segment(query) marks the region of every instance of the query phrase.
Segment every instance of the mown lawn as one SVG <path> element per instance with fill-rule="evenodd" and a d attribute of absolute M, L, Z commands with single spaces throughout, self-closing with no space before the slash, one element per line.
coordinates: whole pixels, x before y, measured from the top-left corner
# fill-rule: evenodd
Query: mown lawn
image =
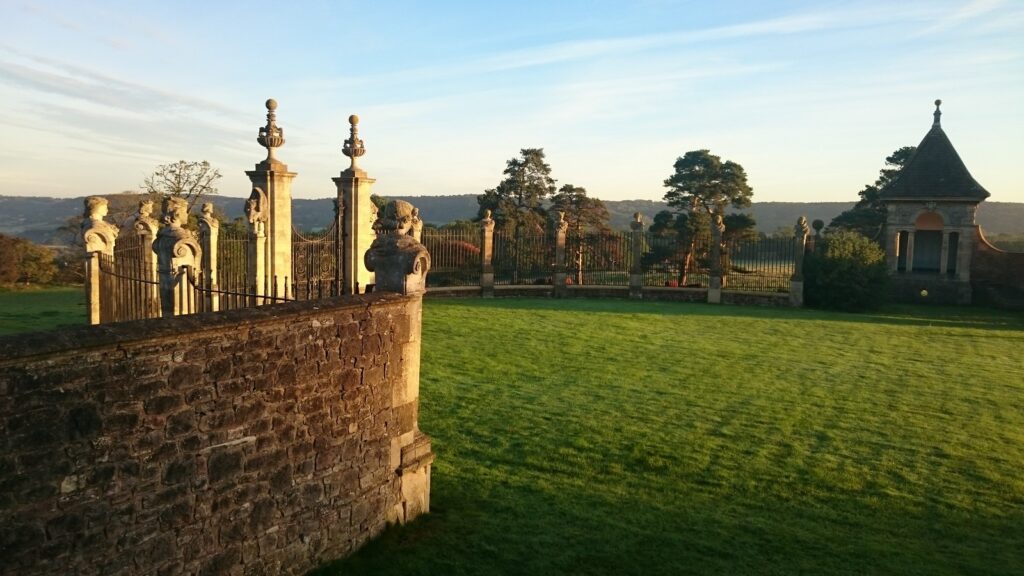
<path fill-rule="evenodd" d="M 0 289 L 0 335 L 5 334 L 52 329 L 64 325 L 82 325 L 86 323 L 86 314 L 84 288 L 80 286 L 65 287 L 26 288 L 22 289 Z"/>
<path fill-rule="evenodd" d="M 392 530 L 350 559 L 324 570 L 323 574 L 1019 574 L 1024 572 L 1024 325 L 1021 316 L 965 309 L 907 308 L 871 315 L 627 301 L 428 300 L 425 307 L 420 427 L 435 439 L 431 514 L 409 526 Z"/>
<path fill-rule="evenodd" d="M 570 300 L 427 300 L 425 307 L 420 426 L 435 439 L 431 514 L 408 526 L 393 529 L 349 559 L 323 570 L 321 574 L 901 574 L 1024 574 L 1024 316 L 968 309 L 911 307 L 864 315 L 689 304 Z M 0 333 L 85 322 L 80 289 L 0 294 Z"/>

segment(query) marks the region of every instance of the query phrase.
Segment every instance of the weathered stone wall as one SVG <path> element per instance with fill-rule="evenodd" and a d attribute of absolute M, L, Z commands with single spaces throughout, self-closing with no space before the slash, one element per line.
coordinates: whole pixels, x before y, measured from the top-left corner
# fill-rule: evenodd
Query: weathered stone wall
<path fill-rule="evenodd" d="M 406 521 L 429 508 L 430 443 L 417 428 L 421 296 L 369 295 L 220 313 L 88 327 L 0 339 L 0 572 L 4 574 L 297 574 L 355 550 L 391 522 Z"/>
<path fill-rule="evenodd" d="M 1007 252 L 993 246 L 986 240 L 979 229 L 976 247 L 971 266 L 971 285 L 975 303 L 1009 308 L 1024 309 L 1024 253 Z"/>

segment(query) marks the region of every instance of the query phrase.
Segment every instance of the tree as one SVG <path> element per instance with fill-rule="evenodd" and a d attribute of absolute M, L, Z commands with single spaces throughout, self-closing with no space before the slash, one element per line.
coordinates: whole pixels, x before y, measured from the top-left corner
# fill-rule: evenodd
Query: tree
<path fill-rule="evenodd" d="M 610 218 L 608 210 L 600 199 L 588 197 L 585 189 L 571 184 L 564 184 L 552 198 L 551 210 L 562 212 L 570 230 L 579 235 L 588 232 L 604 232 L 609 230 L 608 222 Z"/>
<path fill-rule="evenodd" d="M 674 173 L 663 182 L 667 190 L 664 199 L 670 206 L 688 214 L 687 224 L 689 232 L 679 277 L 679 285 L 686 285 L 688 273 L 692 266 L 697 235 L 717 215 L 722 216 L 724 222 L 726 207 L 730 205 L 736 208 L 750 207 L 752 193 L 743 167 L 735 162 L 722 160 L 705 149 L 688 152 L 676 160 Z"/>
<path fill-rule="evenodd" d="M 906 163 L 916 150 L 914 146 L 906 146 L 898 149 L 885 159 L 885 166 L 880 171 L 879 176 L 875 183 L 867 185 L 858 193 L 860 199 L 852 209 L 845 211 L 834 218 L 829 225 L 830 228 L 842 229 L 855 231 L 879 242 L 882 237 L 881 232 L 886 220 L 886 207 L 880 196 L 885 187 L 894 181 Z"/>
<path fill-rule="evenodd" d="M 51 282 L 57 271 L 53 251 L 48 248 L 35 244 L 28 240 L 0 234 L 0 283 L 45 284 Z"/>
<path fill-rule="evenodd" d="M 853 311 L 860 311 L 876 307 L 886 299 L 888 276 L 885 264 L 885 253 L 874 241 L 854 231 L 838 230 L 824 236 L 823 246 L 818 247 L 806 258 L 804 270 L 806 302 L 808 306 Z"/>
<path fill-rule="evenodd" d="M 210 166 L 209 161 L 191 162 L 181 160 L 177 162 L 158 166 L 150 176 L 146 177 L 141 187 L 145 193 L 185 198 L 190 212 L 203 196 L 217 194 L 216 182 L 222 177 L 219 170 Z"/>
<path fill-rule="evenodd" d="M 509 160 L 504 171 L 505 177 L 495 188 L 487 190 L 477 198 L 479 206 L 478 218 L 483 218 L 486 210 L 492 210 L 492 217 L 503 230 L 514 230 L 518 233 L 524 229 L 542 231 L 547 217 L 543 204 L 544 200 L 555 192 L 555 181 L 551 176 L 551 168 L 545 161 L 545 156 L 542 148 L 529 148 L 520 150 L 520 156 Z"/>

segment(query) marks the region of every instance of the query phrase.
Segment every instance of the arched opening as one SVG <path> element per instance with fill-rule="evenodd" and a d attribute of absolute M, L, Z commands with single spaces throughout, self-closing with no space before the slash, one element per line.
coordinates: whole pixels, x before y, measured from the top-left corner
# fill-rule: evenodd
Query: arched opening
<path fill-rule="evenodd" d="M 915 223 L 915 228 L 913 258 L 913 268 L 914 272 L 935 273 L 940 272 L 942 255 L 942 239 L 944 223 L 943 218 L 936 212 L 925 212 L 919 215 Z"/>

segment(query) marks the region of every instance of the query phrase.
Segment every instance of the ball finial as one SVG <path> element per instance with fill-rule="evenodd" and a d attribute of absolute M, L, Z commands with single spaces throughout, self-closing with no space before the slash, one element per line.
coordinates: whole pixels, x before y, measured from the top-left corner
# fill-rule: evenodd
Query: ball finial
<path fill-rule="evenodd" d="M 348 120 L 351 125 L 358 125 L 359 121 L 359 116 L 354 114 L 349 116 Z"/>
<path fill-rule="evenodd" d="M 936 107 L 940 106 L 942 103 L 941 99 L 936 99 L 934 103 L 935 103 Z"/>
<path fill-rule="evenodd" d="M 266 108 L 271 111 L 277 110 L 276 109 L 278 105 L 277 101 L 274 99 L 268 99 L 265 104 Z"/>

